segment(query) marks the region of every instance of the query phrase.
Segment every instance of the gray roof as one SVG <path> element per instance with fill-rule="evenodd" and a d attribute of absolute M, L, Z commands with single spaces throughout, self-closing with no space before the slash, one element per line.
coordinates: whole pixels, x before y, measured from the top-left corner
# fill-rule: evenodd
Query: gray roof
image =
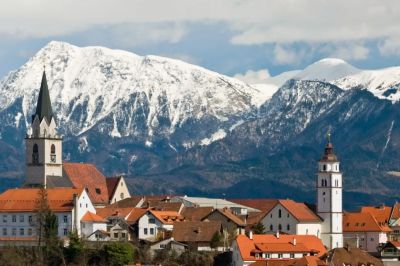
<path fill-rule="evenodd" d="M 50 123 L 51 119 L 53 115 L 50 98 L 47 82 L 46 75 L 45 71 L 43 71 L 40 90 L 37 105 L 35 114 L 32 117 L 32 123 L 36 116 L 38 116 L 41 122 L 44 117 Z"/>
<path fill-rule="evenodd" d="M 46 179 L 46 184 L 47 188 L 67 187 L 73 187 L 73 185 L 69 179 L 70 178 L 68 178 L 64 176 L 47 176 Z"/>

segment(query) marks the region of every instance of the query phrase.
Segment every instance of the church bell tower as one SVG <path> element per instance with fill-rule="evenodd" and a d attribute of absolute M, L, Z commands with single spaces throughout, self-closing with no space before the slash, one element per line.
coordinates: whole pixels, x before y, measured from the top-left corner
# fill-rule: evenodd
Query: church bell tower
<path fill-rule="evenodd" d="M 62 138 L 57 133 L 57 125 L 52 110 L 51 104 L 45 71 L 43 71 L 39 95 L 36 110 L 34 115 L 32 115 L 32 123 L 31 128 L 28 132 L 25 139 L 26 143 L 26 175 L 25 186 L 32 187 L 47 187 L 47 179 L 50 177 L 62 177 Z"/>
<path fill-rule="evenodd" d="M 323 220 L 321 234 L 321 238 L 325 246 L 330 249 L 343 247 L 343 236 L 342 221 L 343 217 L 342 208 L 342 174 L 339 169 L 339 162 L 333 151 L 333 146 L 330 139 L 330 133 L 328 133 L 324 154 L 318 163 L 317 184 L 317 213 Z"/>

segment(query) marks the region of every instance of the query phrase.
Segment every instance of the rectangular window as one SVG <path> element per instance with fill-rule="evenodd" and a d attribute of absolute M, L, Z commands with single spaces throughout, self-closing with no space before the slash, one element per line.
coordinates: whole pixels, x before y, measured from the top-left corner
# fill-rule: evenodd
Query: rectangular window
<path fill-rule="evenodd" d="M 64 215 L 63 218 L 64 223 L 68 223 L 68 216 L 66 215 Z"/>
<path fill-rule="evenodd" d="M 164 244 L 160 244 L 160 249 L 165 249 L 166 247 L 166 245 Z"/>
<path fill-rule="evenodd" d="M 126 237 L 126 233 L 121 233 L 121 237 L 124 238 Z"/>
<path fill-rule="evenodd" d="M 32 234 L 32 229 L 30 227 L 28 230 L 28 235 L 31 236 Z"/>
<path fill-rule="evenodd" d="M 12 236 L 16 236 L 16 232 L 17 232 L 16 228 L 13 228 L 12 231 Z"/>
<path fill-rule="evenodd" d="M 33 220 L 32 215 L 29 215 L 28 218 L 29 223 L 32 223 Z"/>
<path fill-rule="evenodd" d="M 154 228 L 150 228 L 150 234 L 153 235 L 154 235 Z"/>
<path fill-rule="evenodd" d="M 25 234 L 24 229 L 24 228 L 20 228 L 20 236 L 24 236 L 24 232 Z"/>
<path fill-rule="evenodd" d="M 283 254 L 278 254 L 278 258 L 282 258 L 283 256 Z"/>
<path fill-rule="evenodd" d="M 24 221 L 24 215 L 20 215 L 19 218 L 19 222 L 23 223 Z"/>
<path fill-rule="evenodd" d="M 7 215 L 3 215 L 3 223 L 7 223 Z"/>
<path fill-rule="evenodd" d="M 16 222 L 16 215 L 12 215 L 12 222 Z"/>
<path fill-rule="evenodd" d="M 68 234 L 68 229 L 66 228 L 64 228 L 63 233 L 64 236 L 67 236 Z"/>
<path fill-rule="evenodd" d="M 7 236 L 7 228 L 3 228 L 2 232 L 3 230 L 2 234 L 3 232 L 3 236 Z"/>
<path fill-rule="evenodd" d="M 155 218 L 149 218 L 148 221 L 149 224 L 155 224 Z"/>
<path fill-rule="evenodd" d="M 118 238 L 118 233 L 114 233 L 114 238 Z"/>
<path fill-rule="evenodd" d="M 146 228 L 144 228 L 144 234 L 147 235 L 148 233 L 148 229 Z"/>
<path fill-rule="evenodd" d="M 294 258 L 294 254 L 292 252 L 290 255 L 290 258 Z"/>

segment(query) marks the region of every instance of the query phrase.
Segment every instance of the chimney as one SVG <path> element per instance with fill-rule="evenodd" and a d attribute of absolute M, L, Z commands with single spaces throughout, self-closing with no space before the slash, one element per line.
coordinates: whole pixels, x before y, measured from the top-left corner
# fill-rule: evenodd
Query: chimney
<path fill-rule="evenodd" d="M 293 238 L 293 244 L 295 247 L 297 243 L 296 238 Z"/>
<path fill-rule="evenodd" d="M 249 232 L 249 239 L 252 240 L 253 240 L 253 232 L 251 229 Z"/>
<path fill-rule="evenodd" d="M 276 234 L 276 238 L 279 239 L 280 235 L 279 234 L 279 229 Z"/>

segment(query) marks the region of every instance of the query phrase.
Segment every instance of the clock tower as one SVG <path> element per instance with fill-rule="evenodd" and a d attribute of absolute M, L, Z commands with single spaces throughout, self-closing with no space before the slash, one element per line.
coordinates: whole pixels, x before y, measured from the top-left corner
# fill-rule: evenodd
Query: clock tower
<path fill-rule="evenodd" d="M 62 177 L 63 173 L 62 168 L 62 138 L 57 133 L 57 126 L 52 109 L 45 71 L 43 71 L 39 95 L 36 110 L 34 115 L 32 115 L 32 123 L 31 128 L 28 132 L 25 139 L 26 143 L 26 175 L 25 186 L 32 187 L 46 187 L 48 177 Z"/>

